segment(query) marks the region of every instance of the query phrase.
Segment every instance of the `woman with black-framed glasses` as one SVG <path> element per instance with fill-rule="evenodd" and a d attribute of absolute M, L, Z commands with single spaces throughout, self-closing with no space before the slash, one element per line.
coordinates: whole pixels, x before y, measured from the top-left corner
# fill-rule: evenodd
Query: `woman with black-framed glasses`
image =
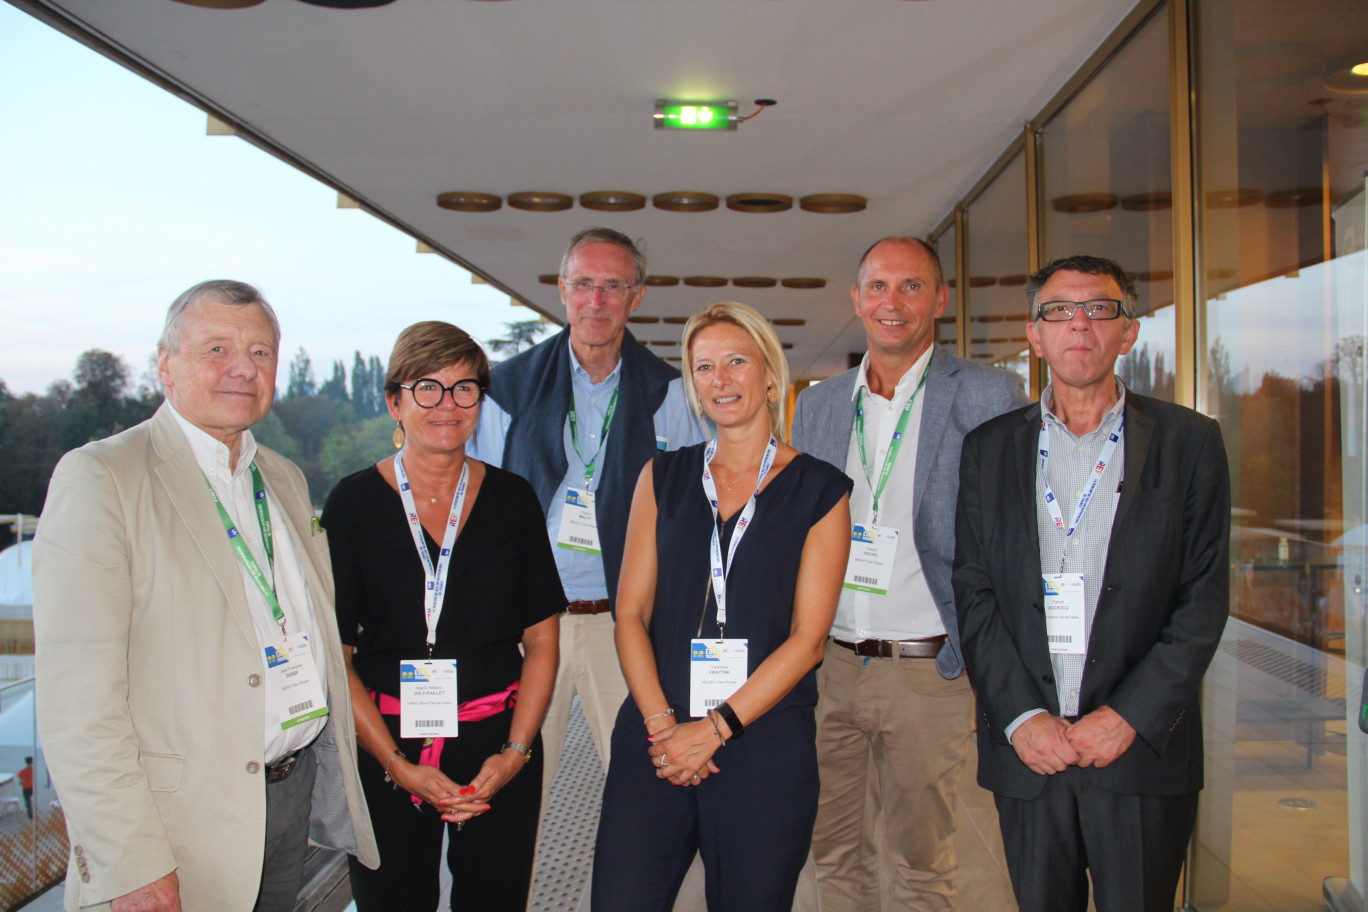
<path fill-rule="evenodd" d="M 448 862 L 454 874 L 453 907 L 522 911 L 530 884 L 541 794 L 540 727 L 550 698 L 558 657 L 558 615 L 565 602 L 536 494 L 525 479 L 466 457 L 465 445 L 476 426 L 490 371 L 486 355 L 468 334 L 449 323 L 426 321 L 403 330 L 391 355 L 384 388 L 399 453 L 338 482 L 322 514 L 330 539 L 338 621 L 350 676 L 358 736 L 359 770 L 380 851 L 381 867 L 373 872 L 353 861 L 350 885 L 359 911 L 436 908 L 443 830 L 449 838 Z"/>

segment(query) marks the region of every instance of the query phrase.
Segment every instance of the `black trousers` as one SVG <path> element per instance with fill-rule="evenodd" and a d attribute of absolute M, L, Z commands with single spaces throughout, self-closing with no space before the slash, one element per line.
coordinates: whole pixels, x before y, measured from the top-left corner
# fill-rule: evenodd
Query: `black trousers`
<path fill-rule="evenodd" d="M 465 823 L 461 830 L 441 820 L 439 812 L 430 805 L 414 806 L 410 794 L 385 782 L 383 766 L 365 751 L 358 751 L 359 772 L 380 853 L 380 868 L 372 871 L 350 858 L 351 885 L 358 912 L 433 912 L 438 903 L 442 836 L 445 828 L 449 841 L 447 862 L 453 874 L 452 908 L 493 912 L 524 912 L 530 886 L 540 807 L 542 771 L 540 735 L 532 746 L 532 760 L 490 801 L 490 811 Z M 439 766 L 450 779 L 464 786 L 476 776 L 485 760 L 507 740 L 513 712 L 509 711 L 478 722 L 460 722 L 458 738 L 446 740 Z M 422 749 L 422 739 L 398 739 L 398 716 L 385 716 L 385 721 L 407 759 L 417 763 Z"/>
<path fill-rule="evenodd" d="M 718 749 L 713 759 L 721 770 L 695 787 L 679 787 L 656 777 L 644 726 L 630 696 L 617 717 L 595 853 L 591 899 L 593 912 L 668 912 L 695 854 L 701 853 L 706 875 L 705 891 L 709 912 L 790 912 L 799 875 L 810 847 L 819 790 L 815 743 L 815 719 L 812 707 L 793 707 L 763 716 L 747 728 L 744 737 Z"/>
<path fill-rule="evenodd" d="M 1178 880 L 1196 816 L 1198 793 L 1163 796 L 1124 795 L 1091 787 L 1096 771 L 1074 767 L 1047 778 L 1043 792 L 1034 799 L 1022 800 L 995 795 L 1008 869 L 1021 912 L 1085 912 L 1088 904 L 1088 870 L 1091 874 L 1097 912 L 1172 912 Z"/>

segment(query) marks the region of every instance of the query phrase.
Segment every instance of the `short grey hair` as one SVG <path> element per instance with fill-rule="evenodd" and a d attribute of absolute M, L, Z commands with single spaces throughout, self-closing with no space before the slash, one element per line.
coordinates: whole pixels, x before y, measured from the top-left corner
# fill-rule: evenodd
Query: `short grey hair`
<path fill-rule="evenodd" d="M 1065 271 L 1110 278 L 1114 281 L 1122 295 L 1122 311 L 1127 327 L 1136 320 L 1137 291 L 1133 280 L 1117 262 L 1108 258 L 1088 255 L 1075 255 L 1054 260 L 1030 276 L 1024 288 L 1029 310 L 1029 321 L 1033 323 L 1038 320 L 1038 296 L 1044 285 L 1058 272 Z"/>
<path fill-rule="evenodd" d="M 201 301 L 211 303 L 239 306 L 258 304 L 264 310 L 273 333 L 273 342 L 278 348 L 281 336 L 279 322 L 272 308 L 258 289 L 249 284 L 233 280 L 219 279 L 201 282 L 185 290 L 173 301 L 168 310 L 158 346 L 173 354 L 178 351 L 183 317 L 190 306 Z"/>
<path fill-rule="evenodd" d="M 635 271 L 633 287 L 640 287 L 645 281 L 647 274 L 647 258 L 641 247 L 640 242 L 635 242 L 623 233 L 609 228 L 596 226 L 583 229 L 575 234 L 570 241 L 562 257 L 558 274 L 562 279 L 566 278 L 569 259 L 580 248 L 593 243 L 606 243 L 619 247 L 631 256 Z"/>

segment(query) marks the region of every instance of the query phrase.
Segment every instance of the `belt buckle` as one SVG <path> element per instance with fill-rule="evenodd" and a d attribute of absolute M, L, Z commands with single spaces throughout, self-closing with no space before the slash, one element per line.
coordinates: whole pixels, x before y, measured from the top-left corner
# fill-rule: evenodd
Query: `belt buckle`
<path fill-rule="evenodd" d="M 273 765 L 267 767 L 266 774 L 266 779 L 267 783 L 273 783 L 281 781 L 287 778 L 291 773 L 299 757 L 299 752 L 295 752 L 283 760 Z"/>

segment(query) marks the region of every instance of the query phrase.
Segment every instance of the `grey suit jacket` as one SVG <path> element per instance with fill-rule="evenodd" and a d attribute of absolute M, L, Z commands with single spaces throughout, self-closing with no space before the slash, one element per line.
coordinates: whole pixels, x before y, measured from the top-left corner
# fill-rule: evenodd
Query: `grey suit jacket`
<path fill-rule="evenodd" d="M 185 909 L 251 909 L 259 887 L 265 831 L 263 668 L 242 576 L 188 442 L 165 405 L 148 422 L 66 454 L 54 473 L 34 550 L 34 617 L 37 652 L 37 723 L 65 816 L 71 845 L 66 890 L 67 909 L 103 904 L 177 869 Z M 355 728 L 333 606 L 332 576 L 325 535 L 312 529 L 312 512 L 303 475 L 285 458 L 259 446 L 256 458 L 272 500 L 297 543 L 316 620 L 316 660 L 326 664 L 331 719 L 313 746 L 319 765 L 313 797 L 310 838 L 319 843 L 345 849 L 373 868 L 379 860 L 356 770 Z"/>
<path fill-rule="evenodd" d="M 986 420 L 1028 403 L 1020 377 L 1008 371 L 982 366 L 938 348 L 929 364 L 919 429 L 913 497 L 914 538 L 924 574 L 949 638 L 949 647 L 940 651 L 936 668 L 945 678 L 955 678 L 964 671 L 951 579 L 954 550 L 954 521 L 959 482 L 960 448 L 965 435 Z M 792 428 L 792 446 L 832 464 L 854 478 L 860 469 L 846 465 L 855 414 L 854 391 L 860 369 L 854 368 L 805 390 L 797 400 Z"/>

